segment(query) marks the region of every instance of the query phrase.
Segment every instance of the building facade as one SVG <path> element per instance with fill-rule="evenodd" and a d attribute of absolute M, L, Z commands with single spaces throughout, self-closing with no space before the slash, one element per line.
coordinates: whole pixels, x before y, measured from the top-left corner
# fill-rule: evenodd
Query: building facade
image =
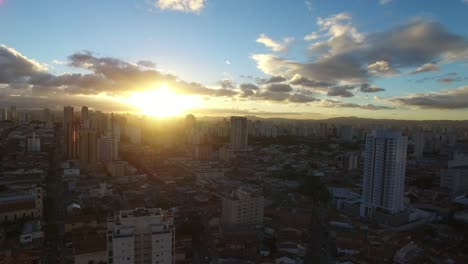
<path fill-rule="evenodd" d="M 97 135 L 96 130 L 92 129 L 88 129 L 84 128 L 86 129 L 81 129 L 79 132 L 79 155 L 80 165 L 91 165 L 97 162 Z"/>
<path fill-rule="evenodd" d="M 222 225 L 228 227 L 232 226 L 247 225 L 253 225 L 257 226 L 263 224 L 264 212 L 264 197 L 261 195 L 244 191 L 240 189 L 238 189 L 223 197 L 222 200 L 222 210 L 221 221 Z"/>
<path fill-rule="evenodd" d="M 374 210 L 382 210 L 388 213 L 395 214 L 404 210 L 403 200 L 406 162 L 407 141 L 407 137 L 398 132 L 383 130 L 375 130 L 366 136 L 366 141 L 363 188 L 362 195 L 361 216 L 366 217 L 371 217 Z"/>
<path fill-rule="evenodd" d="M 138 209 L 120 211 L 116 212 L 114 216 L 109 218 L 107 225 L 108 235 L 107 249 L 109 258 L 107 263 L 112 264 L 164 264 L 175 263 L 175 229 L 172 215 L 158 208 L 136 208 Z"/>
<path fill-rule="evenodd" d="M 233 116 L 231 118 L 230 138 L 231 148 L 234 150 L 239 150 L 247 148 L 248 144 L 248 122 L 247 118 L 243 117 L 239 117 Z"/>

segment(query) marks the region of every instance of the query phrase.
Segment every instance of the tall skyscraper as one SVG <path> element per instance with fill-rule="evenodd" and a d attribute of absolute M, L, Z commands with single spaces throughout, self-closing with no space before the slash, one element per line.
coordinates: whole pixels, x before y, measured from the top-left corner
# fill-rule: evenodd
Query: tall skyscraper
<path fill-rule="evenodd" d="M 74 110 L 72 106 L 65 106 L 64 111 L 63 128 L 64 132 L 65 154 L 65 159 L 76 159 L 78 152 L 78 130 L 77 125 L 74 121 Z"/>
<path fill-rule="evenodd" d="M 194 143 L 193 141 L 193 137 L 195 132 L 196 120 L 193 114 L 187 114 L 185 120 L 185 133 L 187 144 L 189 144 L 189 145 Z"/>
<path fill-rule="evenodd" d="M 107 224 L 108 244 L 107 243 L 108 258 L 108 263 L 119 264 L 128 264 L 132 263 L 139 264 L 149 264 L 158 263 L 163 264 L 175 263 L 175 229 L 172 215 L 158 208 L 153 208 L 149 209 L 143 208 L 138 208 L 134 210 L 117 211 L 113 217 L 109 217 Z"/>
<path fill-rule="evenodd" d="M 112 134 L 106 134 L 98 139 L 97 143 L 98 159 L 99 161 L 104 162 L 112 161 L 117 159 L 117 155 L 115 146 L 112 145 L 115 143 L 115 138 L 114 141 L 111 135 Z"/>
<path fill-rule="evenodd" d="M 97 135 L 96 130 L 92 129 L 88 129 L 86 128 L 84 129 L 80 129 L 79 134 L 79 155 L 80 165 L 85 165 L 83 166 L 94 164 L 97 160 Z"/>
<path fill-rule="evenodd" d="M 86 128 L 90 128 L 90 121 L 89 110 L 87 106 L 83 106 L 81 109 L 81 121 L 82 127 Z"/>
<path fill-rule="evenodd" d="M 231 118 L 230 141 L 231 145 L 231 149 L 236 150 L 244 149 L 247 148 L 248 142 L 248 122 L 247 118 L 243 117 L 239 117 L 233 116 Z"/>
<path fill-rule="evenodd" d="M 400 212 L 404 209 L 403 201 L 405 177 L 407 142 L 407 136 L 402 136 L 400 132 L 396 132 L 385 130 L 375 130 L 366 136 L 366 140 L 365 157 L 364 174 L 361 211 L 361 216 L 371 217 L 374 210 L 379 209 L 392 214 Z"/>

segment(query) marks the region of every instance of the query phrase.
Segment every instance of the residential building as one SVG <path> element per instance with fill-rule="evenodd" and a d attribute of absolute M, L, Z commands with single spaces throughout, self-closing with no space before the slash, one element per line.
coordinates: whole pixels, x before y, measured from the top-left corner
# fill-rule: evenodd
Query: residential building
<path fill-rule="evenodd" d="M 362 195 L 361 216 L 371 217 L 374 210 L 378 209 L 393 214 L 400 212 L 404 209 L 403 200 L 406 163 L 407 140 L 407 136 L 402 136 L 400 132 L 395 132 L 387 130 L 375 130 L 366 136 L 364 175 Z"/>
<path fill-rule="evenodd" d="M 118 264 L 128 264 L 132 263 L 139 264 L 158 264 L 175 263 L 175 229 L 172 215 L 165 211 L 159 208 L 138 208 L 134 210 L 117 211 L 113 217 L 109 217 L 107 225 L 107 234 L 108 238 L 107 249 L 109 258 L 107 263 Z"/>
<path fill-rule="evenodd" d="M 87 128 L 86 128 L 79 130 L 79 155 L 80 165 L 84 166 L 89 165 L 91 165 L 97 162 L 97 135 L 96 130 Z"/>
<path fill-rule="evenodd" d="M 228 227 L 232 226 L 247 225 L 254 225 L 258 226 L 263 224 L 264 212 L 264 196 L 254 192 L 248 192 L 241 189 L 238 189 L 226 195 L 222 199 L 222 210 L 221 221 L 222 225 Z"/>
<path fill-rule="evenodd" d="M 230 138 L 231 148 L 234 150 L 239 150 L 247 148 L 248 142 L 248 122 L 247 118 L 243 117 L 239 117 L 233 116 L 231 118 Z"/>

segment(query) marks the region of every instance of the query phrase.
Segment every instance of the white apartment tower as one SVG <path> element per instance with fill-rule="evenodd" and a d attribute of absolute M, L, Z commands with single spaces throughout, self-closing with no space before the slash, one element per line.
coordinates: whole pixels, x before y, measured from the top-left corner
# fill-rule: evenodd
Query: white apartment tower
<path fill-rule="evenodd" d="M 175 231 L 172 215 L 158 208 L 138 208 L 134 210 L 117 211 L 113 217 L 109 217 L 107 224 L 107 239 L 108 263 L 111 264 L 168 264 L 175 263 Z"/>
<path fill-rule="evenodd" d="M 362 195 L 361 216 L 366 217 L 372 216 L 372 212 L 377 209 L 393 214 L 400 212 L 404 209 L 403 201 L 406 161 L 407 141 L 407 137 L 400 134 L 402 133 L 385 130 L 375 130 L 366 136 L 366 141 L 363 188 Z"/>
<path fill-rule="evenodd" d="M 222 209 L 221 222 L 225 227 L 244 225 L 262 225 L 264 216 L 264 196 L 238 189 L 226 195 L 222 199 Z"/>
<path fill-rule="evenodd" d="M 248 142 L 248 122 L 247 118 L 243 117 L 239 117 L 233 116 L 231 118 L 230 138 L 231 148 L 234 150 L 238 150 L 247 148 Z"/>

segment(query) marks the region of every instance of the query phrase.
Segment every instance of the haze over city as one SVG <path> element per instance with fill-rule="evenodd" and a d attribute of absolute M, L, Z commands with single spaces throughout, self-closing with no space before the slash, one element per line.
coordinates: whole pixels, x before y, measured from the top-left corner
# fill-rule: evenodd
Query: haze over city
<path fill-rule="evenodd" d="M 0 264 L 363 264 L 468 263 L 468 0 L 117 0 L 42 1 L 0 0 Z"/>

